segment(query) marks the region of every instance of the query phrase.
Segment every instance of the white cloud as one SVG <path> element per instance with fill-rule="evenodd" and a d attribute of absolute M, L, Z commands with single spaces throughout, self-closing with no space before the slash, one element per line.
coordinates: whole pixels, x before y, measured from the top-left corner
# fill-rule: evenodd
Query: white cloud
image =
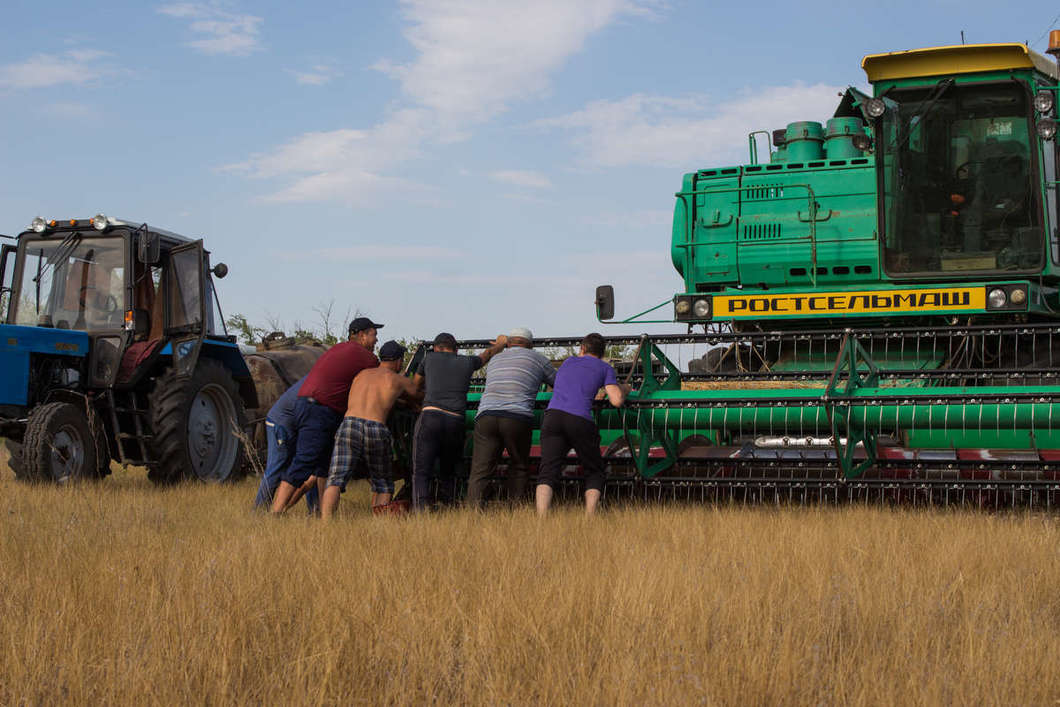
<path fill-rule="evenodd" d="M 415 187 L 409 180 L 383 175 L 386 170 L 419 154 L 420 145 L 431 129 L 426 112 L 409 109 L 396 112 L 385 121 L 372 128 L 364 130 L 351 129 L 306 133 L 267 153 L 255 155 L 245 162 L 229 165 L 222 169 L 262 179 L 283 178 L 294 181 L 266 198 L 271 201 L 290 202 L 335 201 L 350 204 L 369 204 L 382 191 Z"/>
<path fill-rule="evenodd" d="M 404 35 L 419 54 L 404 66 L 383 59 L 374 66 L 399 81 L 408 99 L 381 122 L 370 128 L 350 128 L 300 135 L 269 152 L 255 155 L 245 162 L 227 167 L 253 177 L 286 179 L 289 183 L 267 198 L 276 201 L 338 201 L 350 204 L 372 203 L 381 193 L 409 189 L 409 181 L 392 175 L 414 157 L 433 146 L 467 138 L 468 129 L 505 111 L 512 102 L 537 97 L 548 90 L 549 78 L 573 54 L 580 50 L 589 36 L 622 17 L 648 14 L 661 0 L 538 0 L 529 4 L 520 0 L 402 0 L 402 12 L 407 24 Z M 510 171 L 495 178 L 525 187 L 544 188 L 551 185 L 545 177 L 529 172 Z M 331 75 L 318 66 L 307 72 L 292 72 L 298 82 L 316 85 L 329 81 Z M 207 6 L 196 4 L 167 5 L 166 14 L 183 17 L 197 16 Z"/>
<path fill-rule="evenodd" d="M 159 7 L 157 12 L 171 17 L 190 20 L 189 29 L 201 38 L 190 41 L 188 45 L 205 54 L 247 55 L 259 47 L 259 34 L 263 19 L 253 15 L 231 13 L 212 4 L 200 3 L 176 3 Z"/>
<path fill-rule="evenodd" d="M 588 37 L 622 16 L 648 13 L 652 4 L 637 0 L 538 0 L 529 3 L 522 0 L 402 0 L 403 15 L 409 24 L 404 34 L 420 55 L 409 64 L 398 65 L 383 59 L 374 67 L 401 82 L 404 91 L 413 101 L 434 110 L 448 122 L 483 121 L 503 112 L 511 102 L 539 96 L 549 88 L 549 76 L 582 47 Z"/>
<path fill-rule="evenodd" d="M 318 64 L 305 71 L 288 70 L 289 73 L 294 76 L 297 83 L 304 85 L 318 86 L 327 84 L 336 78 L 342 76 L 342 73 L 332 66 L 325 64 Z"/>
<path fill-rule="evenodd" d="M 87 84 L 115 71 L 102 61 L 110 54 L 96 50 L 75 49 L 59 54 L 37 54 L 21 62 L 0 66 L 0 89 L 19 90 L 49 87 L 66 84 Z"/>
<path fill-rule="evenodd" d="M 510 184 L 518 186 L 539 189 L 547 189 L 553 186 L 549 178 L 540 172 L 524 170 L 499 170 L 491 173 L 490 178 L 498 182 Z"/>
<path fill-rule="evenodd" d="M 830 116 L 838 101 L 837 95 L 844 87 L 821 84 L 798 84 L 749 90 L 728 101 L 712 102 L 705 96 L 670 97 L 636 94 L 617 100 L 596 101 L 568 115 L 537 121 L 536 127 L 562 129 L 572 133 L 572 142 L 580 151 L 584 162 L 596 168 L 635 165 L 683 167 L 695 164 L 726 164 L 745 161 L 747 157 L 747 134 L 752 130 L 766 130 L 784 127 L 788 122 L 814 118 L 822 120 Z"/>

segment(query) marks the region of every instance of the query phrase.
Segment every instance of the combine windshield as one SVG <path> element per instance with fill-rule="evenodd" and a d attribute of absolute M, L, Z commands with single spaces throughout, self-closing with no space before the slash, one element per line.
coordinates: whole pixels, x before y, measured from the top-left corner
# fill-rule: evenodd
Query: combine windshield
<path fill-rule="evenodd" d="M 1014 82 L 969 87 L 943 82 L 933 88 L 887 92 L 889 106 L 879 134 L 884 200 L 884 263 L 889 274 L 983 271 L 1028 271 L 1042 268 L 1043 230 L 1036 206 L 1037 182 L 1032 155 L 1036 144 L 1029 124 L 1026 91 Z"/>
<path fill-rule="evenodd" d="M 125 240 L 121 238 L 82 237 L 79 233 L 72 233 L 64 239 L 24 240 L 24 263 L 18 285 L 14 323 L 22 325 L 88 330 L 121 328 L 124 322 L 124 300 Z"/>

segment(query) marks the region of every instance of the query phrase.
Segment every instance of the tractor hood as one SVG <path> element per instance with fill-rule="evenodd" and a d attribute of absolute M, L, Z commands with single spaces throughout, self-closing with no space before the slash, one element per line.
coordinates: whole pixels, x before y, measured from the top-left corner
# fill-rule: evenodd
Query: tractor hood
<path fill-rule="evenodd" d="M 82 358 L 88 355 L 89 337 L 84 331 L 13 325 L 0 325 L 0 369 L 5 373 L 0 378 L 0 405 L 27 405 L 31 355 L 59 356 L 73 358 Z"/>

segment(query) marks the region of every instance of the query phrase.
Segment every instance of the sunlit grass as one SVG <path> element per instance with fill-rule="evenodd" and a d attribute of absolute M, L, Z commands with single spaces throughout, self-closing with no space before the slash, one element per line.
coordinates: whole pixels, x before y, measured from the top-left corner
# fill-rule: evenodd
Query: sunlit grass
<path fill-rule="evenodd" d="M 101 483 L 72 488 L 25 487 L 3 470 L 0 487 L 0 703 L 228 702 L 681 703 L 1043 703 L 1060 697 L 1060 531 L 1053 515 L 875 509 L 661 507 L 610 509 L 589 522 L 572 506 L 541 522 L 529 510 L 449 513 L 413 518 L 373 517 L 367 513 L 367 488 L 362 483 L 345 496 L 336 522 L 325 525 L 300 513 L 277 520 L 250 511 L 255 483 L 153 489 L 142 473 L 120 472 Z"/>

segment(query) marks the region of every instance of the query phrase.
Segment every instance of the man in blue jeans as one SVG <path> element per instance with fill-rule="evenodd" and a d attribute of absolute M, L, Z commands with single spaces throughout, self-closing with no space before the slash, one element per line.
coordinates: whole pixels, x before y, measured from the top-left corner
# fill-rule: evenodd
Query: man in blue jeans
<path fill-rule="evenodd" d="M 294 434 L 294 412 L 298 395 L 305 378 L 305 376 L 291 386 L 268 411 L 265 420 L 265 426 L 267 442 L 267 462 L 254 503 L 256 508 L 269 508 L 283 475 L 293 458 L 293 451 L 296 438 Z M 306 494 L 307 505 L 310 512 L 314 512 L 318 507 L 318 495 L 315 488 Z"/>
<path fill-rule="evenodd" d="M 298 394 L 293 417 L 296 438 L 292 460 L 283 473 L 283 477 L 276 491 L 271 511 L 275 514 L 282 513 L 296 501 L 303 486 L 318 485 L 318 492 L 322 493 L 333 448 L 335 434 L 343 418 L 352 381 L 361 370 L 377 367 L 379 363 L 373 352 L 377 342 L 377 330 L 384 326 L 364 317 L 358 317 L 349 324 L 349 341 L 334 345 L 319 358 L 307 376 Z"/>

